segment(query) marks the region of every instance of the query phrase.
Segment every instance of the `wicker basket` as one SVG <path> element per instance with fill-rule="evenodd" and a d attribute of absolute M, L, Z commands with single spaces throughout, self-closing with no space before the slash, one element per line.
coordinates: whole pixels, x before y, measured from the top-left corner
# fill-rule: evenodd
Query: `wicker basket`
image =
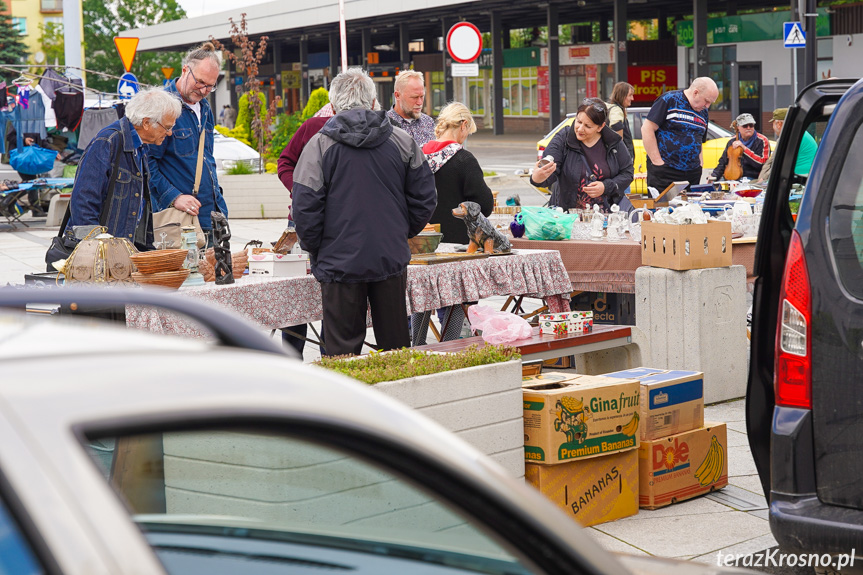
<path fill-rule="evenodd" d="M 174 271 L 169 271 L 150 274 L 145 274 L 132 272 L 132 280 L 141 285 L 152 285 L 164 287 L 172 289 L 178 289 L 187 278 L 191 270 L 185 269 Z"/>
<path fill-rule="evenodd" d="M 512 215 L 521 212 L 521 206 L 496 206 L 492 209 L 494 214 L 507 214 Z"/>
<path fill-rule="evenodd" d="M 158 250 L 138 253 L 129 257 L 141 274 L 153 274 L 161 272 L 179 271 L 188 254 L 188 250 L 176 249 L 168 249 L 166 250 Z"/>

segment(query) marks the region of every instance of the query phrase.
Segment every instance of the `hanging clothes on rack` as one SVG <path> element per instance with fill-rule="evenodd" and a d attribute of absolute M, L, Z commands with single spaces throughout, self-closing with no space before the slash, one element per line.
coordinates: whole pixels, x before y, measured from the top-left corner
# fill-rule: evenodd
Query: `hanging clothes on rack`
<path fill-rule="evenodd" d="M 45 124 L 45 108 L 40 95 L 40 97 L 29 98 L 29 103 L 27 109 L 20 105 L 16 106 L 14 116 L 15 129 L 17 134 L 17 145 L 19 148 L 23 147 L 24 134 L 38 134 L 40 141 L 47 137 L 47 132 Z"/>
<path fill-rule="evenodd" d="M 53 101 L 55 97 L 55 91 L 60 88 L 66 86 L 71 80 L 65 76 L 58 73 L 53 69 L 50 68 L 43 73 L 39 84 L 47 96 Z"/>
<path fill-rule="evenodd" d="M 36 98 L 37 96 L 41 97 L 43 105 L 45 109 L 45 124 L 48 129 L 56 127 L 56 118 L 52 106 L 53 102 L 45 93 L 43 89 L 40 85 L 36 85 L 35 88 L 31 89 L 31 99 Z"/>
<path fill-rule="evenodd" d="M 12 104 L 7 103 L 7 87 L 5 81 L 0 81 L 0 154 L 6 154 L 6 137 L 8 128 L 6 124 L 14 122 L 14 117 L 13 113 L 14 107 L 14 99 Z"/>
<path fill-rule="evenodd" d="M 84 109 L 80 124 L 80 131 L 77 146 L 79 150 L 85 150 L 89 143 L 98 133 L 101 129 L 118 120 L 118 113 L 113 107 L 101 109 L 99 108 L 90 108 Z"/>
<path fill-rule="evenodd" d="M 68 92 L 61 90 L 56 90 L 55 97 L 52 106 L 56 119 L 56 124 L 58 129 L 66 129 L 70 131 L 77 130 L 81 122 L 84 109 L 84 94 L 79 91 L 72 91 Z"/>
<path fill-rule="evenodd" d="M 16 101 L 17 105 L 25 110 L 29 108 L 30 90 L 29 85 L 18 85 L 16 96 Z"/>

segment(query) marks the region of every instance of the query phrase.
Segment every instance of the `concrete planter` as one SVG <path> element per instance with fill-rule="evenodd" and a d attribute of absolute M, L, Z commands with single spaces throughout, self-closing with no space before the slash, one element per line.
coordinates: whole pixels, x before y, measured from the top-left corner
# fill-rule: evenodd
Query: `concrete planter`
<path fill-rule="evenodd" d="M 247 175 L 223 175 L 218 178 L 227 204 L 229 217 L 235 219 L 287 218 L 291 203 L 290 194 L 275 174 L 251 174 Z"/>
<path fill-rule="evenodd" d="M 419 411 L 496 461 L 517 478 L 524 477 L 524 450 L 523 401 L 521 387 L 521 361 L 509 361 L 376 384 L 376 389 Z"/>
<path fill-rule="evenodd" d="M 324 516 L 328 524 L 349 524 L 357 522 L 373 527 L 391 528 L 394 522 L 410 525 L 438 522 L 440 530 L 457 527 L 462 519 L 437 511 L 429 517 L 427 494 L 405 490 L 400 481 L 390 479 L 339 453 L 306 442 L 277 439 L 268 442 L 241 432 L 225 431 L 217 434 L 171 433 L 163 435 L 165 488 L 167 512 L 250 517 L 278 523 L 288 517 L 297 522 L 313 522 Z M 507 362 L 376 384 L 375 389 L 420 411 L 497 461 L 516 478 L 524 478 L 524 464 L 521 377 L 521 361 Z"/>

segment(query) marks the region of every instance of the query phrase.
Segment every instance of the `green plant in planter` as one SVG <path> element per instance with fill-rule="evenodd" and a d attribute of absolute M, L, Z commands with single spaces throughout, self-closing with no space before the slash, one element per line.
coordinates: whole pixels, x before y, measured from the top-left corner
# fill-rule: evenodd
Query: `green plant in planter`
<path fill-rule="evenodd" d="M 238 162 L 232 167 L 225 171 L 227 175 L 245 175 L 257 173 L 250 166 L 242 162 Z"/>
<path fill-rule="evenodd" d="M 486 345 L 481 347 L 473 345 L 462 351 L 451 353 L 426 353 L 409 348 L 383 353 L 371 352 L 367 358 L 359 358 L 347 356 L 323 357 L 316 364 L 370 384 L 432 374 L 470 367 L 509 361 L 521 357 L 516 348 L 500 345 Z"/>

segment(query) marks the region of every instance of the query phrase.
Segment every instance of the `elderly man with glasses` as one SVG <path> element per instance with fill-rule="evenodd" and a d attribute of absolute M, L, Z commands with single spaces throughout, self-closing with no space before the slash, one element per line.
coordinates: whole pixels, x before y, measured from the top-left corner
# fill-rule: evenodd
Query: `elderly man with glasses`
<path fill-rule="evenodd" d="M 147 168 L 147 153 L 145 144 L 154 147 L 161 144 L 180 114 L 181 106 L 177 97 L 160 90 L 155 89 L 137 93 L 126 105 L 125 116 L 102 129 L 90 142 L 80 162 L 71 198 L 68 223 L 64 229 L 70 231 L 79 226 L 105 226 L 109 234 L 127 239 L 140 250 L 153 249 L 152 213 L 150 195 L 152 180 Z M 51 264 L 50 251 L 45 263 Z"/>
<path fill-rule="evenodd" d="M 708 182 L 723 178 L 729 163 L 729 152 L 734 150 L 738 153 L 731 154 L 738 157 L 742 170 L 742 175 L 739 179 L 744 177 L 753 180 L 758 178 L 763 166 L 770 156 L 770 148 L 769 141 L 764 135 L 757 132 L 754 117 L 748 113 L 743 113 L 738 116 L 731 126 L 737 133 L 736 137 L 729 140 L 722 154 L 716 167 L 708 178 Z"/>
<path fill-rule="evenodd" d="M 170 207 L 198 216 L 202 228 L 209 238 L 208 244 L 212 246 L 212 233 L 211 212 L 218 211 L 227 216 L 227 207 L 218 183 L 215 160 L 213 154 L 215 117 L 206 96 L 215 89 L 221 67 L 221 58 L 212 43 L 207 42 L 186 54 L 180 77 L 168 83 L 164 90 L 178 95 L 182 103 L 182 111 L 170 133 L 159 146 L 149 146 L 149 163 L 151 174 L 151 185 L 155 212 Z M 203 144 L 202 162 L 198 183 L 196 177 L 200 144 Z"/>

